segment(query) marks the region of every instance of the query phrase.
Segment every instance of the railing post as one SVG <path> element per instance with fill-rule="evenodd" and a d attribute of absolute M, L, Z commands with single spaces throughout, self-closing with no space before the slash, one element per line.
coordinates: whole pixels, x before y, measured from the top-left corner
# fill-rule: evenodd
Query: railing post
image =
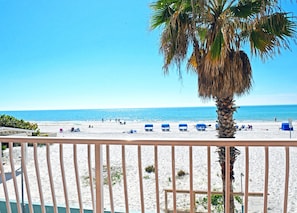
<path fill-rule="evenodd" d="M 244 194 L 245 192 L 244 198 L 245 196 L 244 201 L 244 211 L 242 212 L 248 213 L 248 202 L 249 186 L 249 148 L 247 145 L 245 148 L 245 167 L 246 165 L 245 174 L 245 187 Z"/>
<path fill-rule="evenodd" d="M 95 144 L 95 168 L 96 186 L 96 208 L 95 212 L 99 213 L 103 213 L 104 211 L 104 206 L 103 187 L 103 166 L 102 149 L 102 145 L 100 144 Z"/>
<path fill-rule="evenodd" d="M 285 149 L 286 156 L 285 154 L 286 163 L 285 180 L 284 198 L 284 208 L 283 212 L 286 213 L 288 212 L 287 207 L 288 209 L 288 196 L 289 186 L 290 170 L 290 150 L 288 146 L 286 146 Z"/>
<path fill-rule="evenodd" d="M 263 212 L 266 213 L 267 213 L 268 209 L 268 189 L 269 173 L 269 147 L 267 146 L 265 146 L 265 171 L 264 188 L 264 208 Z"/>
<path fill-rule="evenodd" d="M 208 202 L 207 206 L 208 212 L 211 212 L 211 190 L 212 192 L 211 185 L 211 148 L 209 145 L 207 148 L 207 164 L 208 170 L 207 168 L 208 172 L 208 181 L 207 192 Z"/>
<path fill-rule="evenodd" d="M 230 146 L 226 146 L 225 149 L 225 212 L 228 213 L 230 212 L 230 181 L 231 183 L 230 176 Z"/>

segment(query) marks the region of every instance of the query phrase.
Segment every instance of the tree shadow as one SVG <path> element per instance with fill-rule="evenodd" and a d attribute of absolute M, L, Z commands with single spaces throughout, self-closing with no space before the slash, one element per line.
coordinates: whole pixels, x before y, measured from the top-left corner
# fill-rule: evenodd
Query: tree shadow
<path fill-rule="evenodd" d="M 11 179 L 12 179 L 12 172 L 8 172 L 6 173 L 5 174 L 5 180 L 7 181 Z M 15 171 L 15 175 L 17 176 L 22 174 L 21 168 L 20 168 Z M 3 183 L 2 178 L 2 176 L 0 176 L 0 184 L 2 184 Z"/>

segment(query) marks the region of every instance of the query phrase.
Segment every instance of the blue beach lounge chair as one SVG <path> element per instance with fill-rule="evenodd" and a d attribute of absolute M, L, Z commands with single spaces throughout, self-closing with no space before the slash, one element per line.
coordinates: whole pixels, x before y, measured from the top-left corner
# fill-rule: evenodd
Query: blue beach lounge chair
<path fill-rule="evenodd" d="M 188 125 L 186 124 L 179 124 L 179 131 L 187 131 L 188 129 Z"/>
<path fill-rule="evenodd" d="M 153 131 L 153 124 L 145 124 L 145 128 L 144 126 L 145 131 Z"/>
<path fill-rule="evenodd" d="M 196 127 L 197 130 L 200 131 L 205 131 L 206 129 L 206 124 L 197 124 Z"/>
<path fill-rule="evenodd" d="M 168 124 L 161 124 L 161 127 L 162 131 L 170 131 L 170 125 Z"/>
<path fill-rule="evenodd" d="M 282 123 L 281 128 L 281 130 L 284 130 L 289 131 L 287 130 L 292 131 L 293 131 L 293 125 L 290 129 L 290 127 L 289 123 Z"/>

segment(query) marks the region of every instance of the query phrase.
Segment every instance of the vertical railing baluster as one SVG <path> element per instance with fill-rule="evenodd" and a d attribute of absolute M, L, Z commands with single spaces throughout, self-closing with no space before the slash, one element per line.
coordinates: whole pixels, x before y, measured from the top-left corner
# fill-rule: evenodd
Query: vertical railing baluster
<path fill-rule="evenodd" d="M 64 157 L 63 144 L 60 144 L 59 148 L 60 154 L 60 165 L 62 178 L 63 188 L 65 202 L 66 210 L 67 213 L 70 213 L 69 199 L 68 196 L 67 184 L 65 170 L 64 161 Z"/>
<path fill-rule="evenodd" d="M 111 174 L 110 155 L 110 149 L 109 145 L 106 145 L 106 163 L 108 179 L 109 193 L 110 203 L 111 213 L 114 213 L 114 208 L 113 196 L 112 181 Z"/>
<path fill-rule="evenodd" d="M 9 153 L 11 169 L 12 173 L 12 177 L 14 185 L 14 187 L 16 198 L 16 203 L 18 211 L 18 213 L 21 213 L 22 211 L 20 200 L 20 197 L 18 187 L 16 175 L 17 170 L 16 172 L 14 162 L 13 146 L 13 142 L 9 142 Z M 22 170 L 20 169 L 22 168 L 18 169 L 18 170 Z"/>
<path fill-rule="evenodd" d="M 48 171 L 50 183 L 52 197 L 53 205 L 53 209 L 55 213 L 58 213 L 56 197 L 55 192 L 55 190 L 53 176 L 51 164 L 50 151 L 50 145 L 48 142 L 46 145 L 47 164 L 48 166 Z"/>
<path fill-rule="evenodd" d="M 144 197 L 143 188 L 142 171 L 142 164 L 141 153 L 142 155 L 141 150 L 141 145 L 138 145 L 138 165 L 139 179 L 140 195 L 141 211 L 143 213 L 145 212 L 144 203 Z"/>
<path fill-rule="evenodd" d="M 193 150 L 192 146 L 189 146 L 189 163 L 190 179 L 190 212 L 193 213 L 195 212 L 195 195 L 193 191 Z"/>
<path fill-rule="evenodd" d="M 28 201 L 29 210 L 33 213 L 33 207 L 31 195 L 29 180 L 28 176 L 27 167 L 26 162 L 27 164 L 27 143 L 22 143 L 21 145 L 22 161 L 21 161 L 23 173 L 25 181 L 26 188 Z"/>
<path fill-rule="evenodd" d="M 158 167 L 159 167 L 158 164 L 158 146 L 156 145 L 154 145 L 154 154 L 155 170 L 155 180 L 156 196 L 156 207 L 157 213 L 160 213 L 160 204 L 159 187 L 159 175 L 158 170 L 159 172 Z"/>
<path fill-rule="evenodd" d="M 207 190 L 208 202 L 207 206 L 208 204 L 208 212 L 211 212 L 211 189 L 212 191 L 211 186 L 211 147 L 209 146 L 207 146 L 207 160 L 208 176 L 208 185 Z"/>
<path fill-rule="evenodd" d="M 175 169 L 175 148 L 176 147 L 172 146 L 172 152 L 171 150 L 172 156 L 171 155 L 172 159 L 172 182 L 173 198 L 173 207 L 174 213 L 178 212 L 177 211 L 177 201 L 176 188 L 176 184 Z"/>
<path fill-rule="evenodd" d="M 10 204 L 9 199 L 10 201 L 9 197 L 8 190 L 6 182 L 5 172 L 3 167 L 2 154 L 1 152 L 0 157 L 0 168 L 2 183 L 4 191 L 6 203 L 6 208 L 8 213 L 12 213 L 11 212 Z M 0 143 L 1 148 L 2 147 L 2 143 Z"/>
<path fill-rule="evenodd" d="M 126 162 L 125 149 L 125 145 L 122 145 L 122 165 L 123 173 L 124 189 L 125 205 L 125 209 L 126 213 L 129 213 L 129 209 L 128 194 L 127 178 L 126 167 Z"/>
<path fill-rule="evenodd" d="M 37 145 L 36 143 L 33 144 L 34 150 L 34 155 L 35 169 L 36 175 L 38 186 L 39 193 L 40 199 L 40 205 L 42 213 L 45 213 L 46 212 L 45 207 L 43 193 L 41 179 L 40 177 L 39 164 L 38 156 Z"/>
<path fill-rule="evenodd" d="M 284 208 L 283 212 L 286 213 L 287 213 L 288 197 L 289 180 L 290 166 L 290 152 L 289 147 L 285 147 L 286 159 L 286 165 L 285 180 L 285 184 L 284 201 Z"/>
<path fill-rule="evenodd" d="M 102 151 L 102 145 L 100 144 L 95 144 L 95 161 L 96 185 L 96 208 L 94 212 L 98 213 L 102 213 L 104 212 L 104 208 L 103 187 L 103 175 L 102 177 L 103 172 L 103 168 Z"/>
<path fill-rule="evenodd" d="M 263 212 L 266 213 L 267 213 L 268 207 L 267 202 L 268 204 L 268 183 L 269 167 L 269 149 L 266 145 L 265 147 L 265 177 L 264 181 L 265 179 L 264 186 L 264 208 Z"/>
<path fill-rule="evenodd" d="M 93 179 L 92 164 L 92 159 L 91 148 L 91 144 L 89 144 L 87 145 L 88 149 L 88 169 L 90 184 L 89 182 L 90 188 L 90 190 L 92 202 L 92 207 L 93 211 L 95 209 L 95 205 L 94 203 L 95 201 L 94 196 L 94 192 Z"/>
<path fill-rule="evenodd" d="M 75 175 L 76 179 L 76 183 L 77 189 L 78 199 L 80 210 L 81 213 L 83 213 L 83 205 L 81 193 L 80 179 L 78 166 L 77 159 L 77 144 L 74 144 L 73 147 L 73 151 L 74 159 L 73 157 L 74 163 Z"/>
<path fill-rule="evenodd" d="M 231 182 L 230 177 L 230 146 L 226 146 L 225 149 L 225 212 L 228 213 L 230 212 L 230 186 Z M 233 194 L 232 195 L 233 197 Z"/>
<path fill-rule="evenodd" d="M 168 211 L 168 194 L 166 189 L 165 192 L 165 196 L 164 200 L 165 206 L 165 213 L 169 212 Z"/>
<path fill-rule="evenodd" d="M 248 212 L 248 203 L 249 187 L 249 148 L 247 145 L 245 148 L 245 187 L 244 194 L 245 192 L 244 197 L 244 212 Z"/>

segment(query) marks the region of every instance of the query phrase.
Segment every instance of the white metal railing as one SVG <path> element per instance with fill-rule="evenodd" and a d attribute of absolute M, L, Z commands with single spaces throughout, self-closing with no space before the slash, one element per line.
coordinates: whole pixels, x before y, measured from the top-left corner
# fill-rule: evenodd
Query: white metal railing
<path fill-rule="evenodd" d="M 1 144 L 8 143 L 9 149 L 0 156 L 1 185 L 0 196 L 6 200 L 6 209 L 8 213 L 13 212 L 10 202 L 15 200 L 18 213 L 23 211 L 23 198 L 30 212 L 34 212 L 34 205 L 38 203 L 42 212 L 46 212 L 46 204 L 50 204 L 54 212 L 58 212 L 58 206 L 64 206 L 67 213 L 75 205 L 82 213 L 84 209 L 90 209 L 96 212 L 102 212 L 107 209 L 113 212 L 119 209 L 127 213 L 131 210 L 161 212 L 165 210 L 164 191 L 169 188 L 172 194 L 172 200 L 171 207 L 173 212 L 177 212 L 181 203 L 189 205 L 185 209 L 189 212 L 196 212 L 195 195 L 197 191 L 205 191 L 207 198 L 207 212 L 211 212 L 211 198 L 214 188 L 220 188 L 220 171 L 215 150 L 217 146 L 224 146 L 227 154 L 231 146 L 238 147 L 241 151 L 240 157 L 235 164 L 234 170 L 238 180 L 239 173 L 244 173 L 243 189 L 240 194 L 243 199 L 244 213 L 256 207 L 249 196 L 257 191 L 263 196 L 260 206 L 257 199 L 257 208 L 260 208 L 259 212 L 268 212 L 268 208 L 281 208 L 273 212 L 292 212 L 297 206 L 292 200 L 297 194 L 296 190 L 297 184 L 295 173 L 297 174 L 297 140 L 243 140 L 229 139 L 212 140 L 178 139 L 118 139 L 72 138 L 26 137 L 0 137 Z M 176 176 L 177 170 L 181 167 L 188 171 L 187 178 L 182 180 Z M 145 173 L 144 168 L 149 162 L 154 165 L 155 171 L 152 175 Z M 230 177 L 230 156 L 226 154 L 226 176 Z M 180 198 L 178 194 L 180 190 L 187 190 L 189 198 Z M 226 190 L 226 209 L 229 209 L 230 191 Z M 255 149 L 263 149 L 263 155 L 254 154 Z M 118 174 L 112 174 L 115 164 L 120 170 Z M 226 177 L 226 189 L 230 188 L 230 180 Z M 115 176 L 119 179 L 118 183 L 114 183 Z M 235 182 L 235 187 L 239 188 L 239 183 Z M 282 203 L 271 204 L 277 200 Z M 256 172 L 253 167 L 261 169 Z M 267 197 L 280 195 L 283 197 Z M 166 194 L 166 209 L 168 203 Z M 26 144 L 33 144 L 28 148 Z M 261 182 L 260 186 L 254 183 Z M 108 174 L 103 178 L 103 173 Z M 20 143 L 20 147 L 14 146 Z M 20 184 L 20 176 L 23 177 Z"/>

